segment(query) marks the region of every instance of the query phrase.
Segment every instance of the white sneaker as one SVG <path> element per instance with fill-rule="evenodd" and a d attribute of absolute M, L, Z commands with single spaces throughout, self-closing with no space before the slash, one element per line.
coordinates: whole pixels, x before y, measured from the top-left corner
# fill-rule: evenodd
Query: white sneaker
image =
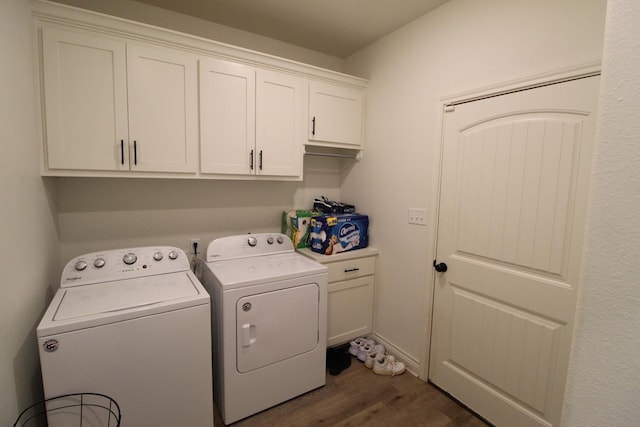
<path fill-rule="evenodd" d="M 380 354 L 384 354 L 386 348 L 381 344 L 366 344 L 360 347 L 358 351 L 357 356 L 358 360 L 366 363 L 369 355 L 373 354 L 375 355 Z"/>
<path fill-rule="evenodd" d="M 356 339 L 350 342 L 350 347 L 348 351 L 352 356 L 358 356 L 358 351 L 360 347 L 366 344 L 369 344 L 374 345 L 376 341 L 363 338 L 356 338 Z"/>
<path fill-rule="evenodd" d="M 399 375 L 405 372 L 406 368 L 405 364 L 401 362 L 396 361 L 394 357 L 389 355 L 384 356 L 375 360 L 373 367 L 373 372 L 379 375 L 383 375 L 392 376 Z"/>
<path fill-rule="evenodd" d="M 364 363 L 366 368 L 372 369 L 374 365 L 376 360 L 381 359 L 386 355 L 384 352 L 380 352 L 382 353 L 372 353 L 368 354 L 366 359 Z"/>

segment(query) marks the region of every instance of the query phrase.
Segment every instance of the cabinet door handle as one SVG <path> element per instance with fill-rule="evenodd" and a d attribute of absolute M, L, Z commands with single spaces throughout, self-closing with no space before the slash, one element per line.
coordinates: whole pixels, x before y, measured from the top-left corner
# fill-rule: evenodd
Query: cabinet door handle
<path fill-rule="evenodd" d="M 315 134 L 316 119 L 315 115 L 312 119 L 312 135 L 316 135 Z"/>
<path fill-rule="evenodd" d="M 260 150 L 259 155 L 259 169 L 262 170 L 263 168 L 263 152 L 264 151 Z"/>
<path fill-rule="evenodd" d="M 350 269 L 345 269 L 344 272 L 346 273 L 355 272 L 359 271 L 359 268 L 352 268 Z"/>
<path fill-rule="evenodd" d="M 137 165 L 137 142 L 138 141 L 134 140 L 134 165 Z"/>
<path fill-rule="evenodd" d="M 253 170 L 254 168 L 254 150 L 251 150 L 250 153 L 250 170 Z"/>
<path fill-rule="evenodd" d="M 121 164 L 124 165 L 124 141 L 122 138 L 120 142 L 121 160 Z"/>

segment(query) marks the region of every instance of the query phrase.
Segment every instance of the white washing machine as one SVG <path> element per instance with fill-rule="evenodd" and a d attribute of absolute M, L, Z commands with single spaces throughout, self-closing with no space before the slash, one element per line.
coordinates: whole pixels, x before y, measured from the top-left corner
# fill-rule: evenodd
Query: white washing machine
<path fill-rule="evenodd" d="M 61 284 L 37 329 L 45 399 L 72 393 L 101 393 L 111 397 L 119 404 L 122 415 L 122 427 L 140 427 L 213 426 L 213 413 L 210 326 L 210 297 L 189 267 L 189 260 L 181 249 L 170 247 L 145 247 L 87 254 L 71 260 L 63 270 Z M 78 408 L 65 411 L 49 411 L 49 427 L 80 425 Z M 97 412 L 84 410 L 84 425 L 96 427 L 108 426 Z"/>
<path fill-rule="evenodd" d="M 327 267 L 295 252 L 291 240 L 285 235 L 274 233 L 265 233 L 225 237 L 215 240 L 208 246 L 202 281 L 212 298 L 212 313 L 214 396 L 225 423 L 229 424 L 321 386 L 326 383 L 327 281 Z"/>

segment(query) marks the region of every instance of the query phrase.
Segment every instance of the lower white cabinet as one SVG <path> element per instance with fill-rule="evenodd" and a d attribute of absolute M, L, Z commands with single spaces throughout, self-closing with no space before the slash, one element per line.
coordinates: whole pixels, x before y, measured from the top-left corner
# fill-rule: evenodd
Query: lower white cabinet
<path fill-rule="evenodd" d="M 369 335 L 373 330 L 374 287 L 375 283 L 375 267 L 378 251 L 371 247 L 332 255 L 324 255 L 316 253 L 307 248 L 299 250 L 300 253 L 321 263 L 327 265 L 329 271 L 328 284 L 328 323 L 327 346 L 334 346 L 349 342 L 355 338 Z"/>

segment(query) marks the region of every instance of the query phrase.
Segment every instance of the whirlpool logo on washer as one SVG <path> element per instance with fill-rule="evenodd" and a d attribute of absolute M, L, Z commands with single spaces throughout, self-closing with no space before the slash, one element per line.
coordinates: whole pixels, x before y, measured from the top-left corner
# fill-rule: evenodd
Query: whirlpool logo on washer
<path fill-rule="evenodd" d="M 56 339 L 49 339 L 44 342 L 42 346 L 43 346 L 44 351 L 49 352 L 53 352 L 59 349 L 59 341 Z"/>

